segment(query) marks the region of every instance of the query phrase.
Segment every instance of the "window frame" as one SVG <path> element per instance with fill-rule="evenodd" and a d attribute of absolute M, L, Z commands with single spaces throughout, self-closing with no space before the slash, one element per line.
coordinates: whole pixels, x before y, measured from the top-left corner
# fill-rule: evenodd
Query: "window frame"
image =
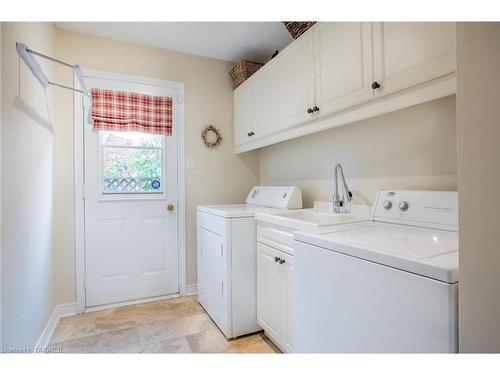
<path fill-rule="evenodd" d="M 121 145 L 117 146 L 113 145 L 103 145 L 103 134 L 110 131 L 100 130 L 98 135 L 99 139 L 98 144 L 99 184 L 98 191 L 98 201 L 123 201 L 146 200 L 153 200 L 155 201 L 167 199 L 167 190 L 165 181 L 166 175 L 166 142 L 165 135 L 159 135 L 161 138 L 161 147 L 133 146 L 125 146 Z M 104 168 L 103 152 L 105 148 L 118 148 L 137 149 L 160 150 L 161 154 L 161 177 L 160 181 L 162 189 L 162 192 L 136 192 L 108 193 L 104 192 L 103 180 L 104 178 L 103 172 Z"/>

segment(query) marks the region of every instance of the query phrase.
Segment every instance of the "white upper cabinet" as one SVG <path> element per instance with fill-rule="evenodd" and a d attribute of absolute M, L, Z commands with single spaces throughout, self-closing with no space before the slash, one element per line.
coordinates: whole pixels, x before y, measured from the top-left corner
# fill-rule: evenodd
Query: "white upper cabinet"
<path fill-rule="evenodd" d="M 242 152 L 397 110 L 456 93 L 456 70 L 455 23 L 406 22 L 400 23 L 334 22 L 330 23 L 318 23 L 292 43 L 273 59 L 235 90 L 235 152 Z"/>
<path fill-rule="evenodd" d="M 319 23 L 315 29 L 315 56 L 316 78 L 316 105 L 319 109 L 320 116 L 324 116 L 337 111 L 365 102 L 373 97 L 373 92 L 371 85 L 373 80 L 372 43 L 372 32 L 371 23 L 351 22 L 339 22 L 337 23 Z"/>
<path fill-rule="evenodd" d="M 255 78 L 252 83 L 254 92 L 252 96 L 253 100 L 253 106 L 252 104 L 254 120 L 250 132 L 255 134 L 250 137 L 252 138 L 259 137 L 273 133 L 277 119 L 277 73 L 275 61 L 271 61 L 258 71 Z"/>
<path fill-rule="evenodd" d="M 276 57 L 277 83 L 277 117 L 276 130 L 287 128 L 302 123 L 313 120 L 312 108 L 315 104 L 314 54 L 314 40 L 312 30 L 302 35 L 298 40 L 287 48 Z M 311 109 L 309 114 L 307 109 Z"/>
<path fill-rule="evenodd" d="M 240 145 L 271 133 L 275 130 L 277 114 L 276 106 L 277 100 L 277 74 L 275 62 L 271 61 L 258 71 L 254 75 L 235 90 L 234 102 L 235 108 L 235 144 Z"/>
<path fill-rule="evenodd" d="M 456 71 L 456 35 L 456 23 L 446 22 L 433 23 L 429 22 L 389 22 L 387 23 L 373 23 L 374 73 L 374 79 L 381 87 L 375 90 L 375 95 L 386 95 L 439 77 Z"/>
<path fill-rule="evenodd" d="M 251 136 L 249 136 L 250 130 L 253 126 L 253 99 L 251 91 L 252 86 L 250 81 L 237 88 L 234 97 L 234 105 L 235 127 L 234 131 L 235 135 L 235 145 L 240 145 L 250 140 Z"/>

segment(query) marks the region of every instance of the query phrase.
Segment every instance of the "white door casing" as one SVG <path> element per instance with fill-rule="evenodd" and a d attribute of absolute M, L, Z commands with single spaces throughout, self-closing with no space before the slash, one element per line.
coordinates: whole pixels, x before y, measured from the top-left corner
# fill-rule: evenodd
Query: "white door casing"
<path fill-rule="evenodd" d="M 156 80 L 100 72 L 84 71 L 87 86 L 173 97 L 173 135 L 162 139 L 162 193 L 148 194 L 103 194 L 100 133 L 91 131 L 91 125 L 87 123 L 87 108 L 74 114 L 76 122 L 85 123 L 78 138 L 78 123 L 75 132 L 75 150 L 75 155 L 75 192 L 81 185 L 85 198 L 83 204 L 79 204 L 79 197 L 75 194 L 77 257 L 77 297 L 78 311 L 82 312 L 85 308 L 174 295 L 185 292 L 184 247 L 184 210 L 183 175 L 179 170 L 183 165 L 183 147 L 178 142 L 183 136 L 183 83 Z M 174 211 L 167 211 L 167 203 L 174 203 Z M 78 218 L 79 214 L 84 216 L 84 221 Z"/>

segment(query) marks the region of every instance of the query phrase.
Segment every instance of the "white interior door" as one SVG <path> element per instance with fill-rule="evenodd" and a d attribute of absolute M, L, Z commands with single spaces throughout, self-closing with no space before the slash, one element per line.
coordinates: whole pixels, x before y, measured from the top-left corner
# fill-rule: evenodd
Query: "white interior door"
<path fill-rule="evenodd" d="M 84 131 L 85 229 L 85 295 L 86 307 L 90 307 L 179 293 L 179 264 L 177 190 L 177 130 L 179 122 L 177 98 L 181 95 L 179 84 L 175 82 L 150 83 L 120 78 L 86 77 L 88 88 L 99 88 L 140 93 L 157 96 L 173 97 L 173 136 L 153 135 L 135 132 L 94 132 L 90 123 L 86 122 Z M 166 209 L 169 204 L 173 205 L 173 210 Z"/>

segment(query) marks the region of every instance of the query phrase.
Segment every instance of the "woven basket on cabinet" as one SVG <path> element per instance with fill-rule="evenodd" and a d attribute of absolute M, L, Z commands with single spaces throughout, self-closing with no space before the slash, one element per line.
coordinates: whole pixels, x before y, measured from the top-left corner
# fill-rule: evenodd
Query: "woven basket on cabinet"
<path fill-rule="evenodd" d="M 243 60 L 235 66 L 230 72 L 230 75 L 233 81 L 233 85 L 234 89 L 235 89 L 265 64 L 254 62 L 247 60 Z"/>
<path fill-rule="evenodd" d="M 281 23 L 283 23 L 288 31 L 294 39 L 296 39 L 305 32 L 317 22 L 295 22 L 285 21 Z"/>

